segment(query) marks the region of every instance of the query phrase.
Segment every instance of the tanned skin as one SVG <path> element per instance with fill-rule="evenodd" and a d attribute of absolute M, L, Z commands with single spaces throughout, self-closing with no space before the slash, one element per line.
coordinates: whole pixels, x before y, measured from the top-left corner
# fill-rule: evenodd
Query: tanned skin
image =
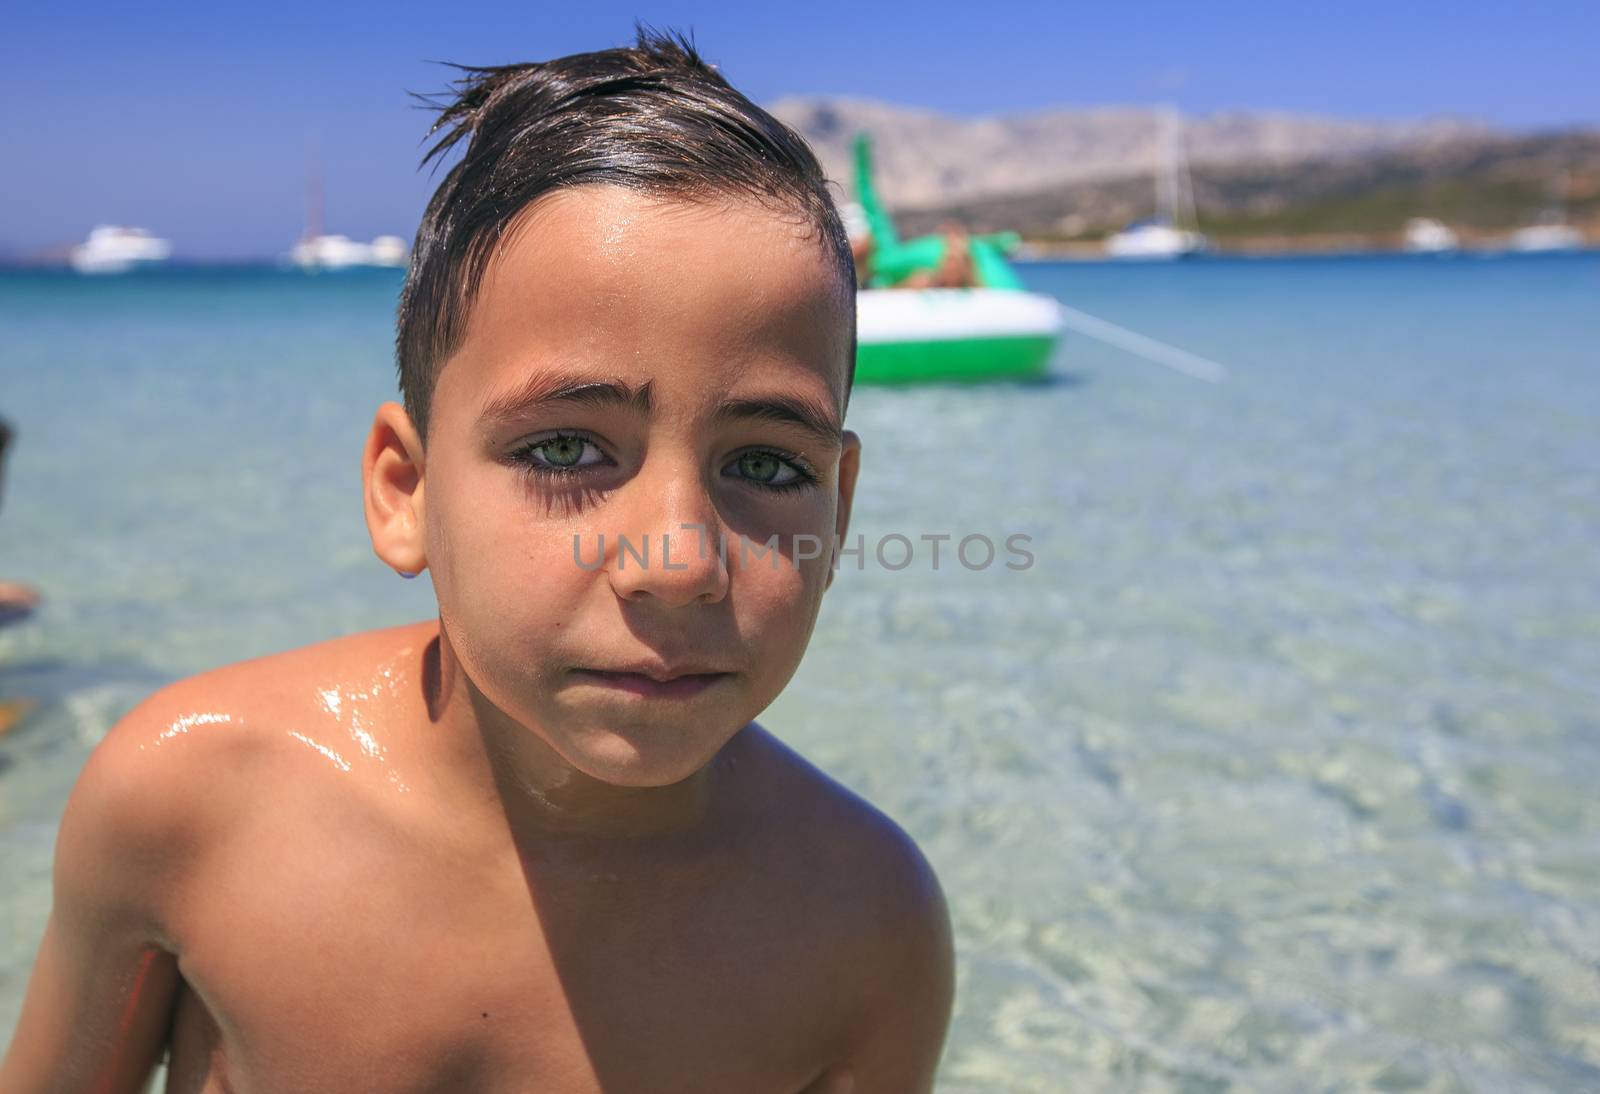
<path fill-rule="evenodd" d="M 168 1091 L 847 1094 L 929 1091 L 949 1021 L 953 982 L 949 917 L 934 873 L 905 832 L 753 722 L 796 671 L 833 572 L 828 548 L 809 556 L 795 536 L 844 536 L 859 465 L 860 441 L 842 427 L 852 301 L 811 228 L 749 199 L 671 201 L 592 184 L 540 200 L 499 244 L 463 342 L 439 373 L 425 440 L 397 403 L 379 408 L 364 451 L 364 509 L 377 555 L 394 570 L 431 575 L 439 618 L 233 665 L 165 688 L 125 717 L 92 754 L 67 805 L 56 851 L 54 904 L 0 1083 L 6 1093 L 137 1091 L 170 1046 Z M 648 566 L 617 550 L 617 535 L 651 540 Z M 778 557 L 742 556 L 777 534 Z"/>

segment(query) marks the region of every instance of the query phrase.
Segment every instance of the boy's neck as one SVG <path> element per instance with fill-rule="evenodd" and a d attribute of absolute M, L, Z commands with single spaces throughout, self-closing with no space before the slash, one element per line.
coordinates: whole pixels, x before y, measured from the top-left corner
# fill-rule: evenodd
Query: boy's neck
<path fill-rule="evenodd" d="M 712 792 L 722 755 L 678 783 L 656 787 L 626 787 L 604 782 L 578 770 L 528 728 L 513 720 L 486 698 L 462 670 L 443 627 L 423 651 L 423 688 L 427 706 L 431 752 L 438 756 L 440 781 L 504 812 L 515 834 L 619 839 L 691 835 L 705 826 L 712 804 Z"/>

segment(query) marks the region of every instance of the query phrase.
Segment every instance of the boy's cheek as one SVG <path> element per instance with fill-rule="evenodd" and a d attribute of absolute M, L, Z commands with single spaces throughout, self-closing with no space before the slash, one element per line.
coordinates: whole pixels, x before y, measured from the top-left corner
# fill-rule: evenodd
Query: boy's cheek
<path fill-rule="evenodd" d="M 563 525 L 532 519 L 524 508 L 497 507 L 487 497 L 484 504 L 463 506 L 463 511 L 448 514 L 446 526 L 430 538 L 451 555 L 472 560 L 477 581 L 517 583 L 536 577 L 542 583 L 567 581 L 586 575 L 577 560 L 581 557 L 594 569 L 594 537 L 575 533 Z"/>
<path fill-rule="evenodd" d="M 748 567 L 733 576 L 732 589 L 742 617 L 741 632 L 749 634 L 759 630 L 766 645 L 774 656 L 797 659 L 803 652 L 821 602 L 826 576 L 826 560 L 797 562 L 781 558 L 777 571 L 770 570 L 766 562 Z"/>

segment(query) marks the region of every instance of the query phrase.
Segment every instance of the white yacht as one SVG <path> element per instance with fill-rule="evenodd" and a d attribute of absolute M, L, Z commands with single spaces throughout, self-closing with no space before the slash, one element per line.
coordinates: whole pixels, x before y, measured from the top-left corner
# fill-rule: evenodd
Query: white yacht
<path fill-rule="evenodd" d="M 402 238 L 392 235 L 380 235 L 368 243 L 358 241 L 342 234 L 326 234 L 323 230 L 323 211 L 324 203 L 321 173 L 313 150 L 308 157 L 305 228 L 300 241 L 294 245 L 287 258 L 291 264 L 307 271 L 334 270 L 369 267 L 403 267 L 409 259 L 409 247 Z"/>
<path fill-rule="evenodd" d="M 381 235 L 373 239 L 370 246 L 373 265 L 388 267 L 404 267 L 409 260 L 409 248 L 405 240 L 398 236 L 390 235 Z"/>
<path fill-rule="evenodd" d="M 1512 251 L 1522 253 L 1567 252 L 1582 250 L 1587 243 L 1582 230 L 1566 222 L 1566 196 L 1570 184 L 1569 173 L 1564 171 L 1551 180 L 1549 198 L 1536 224 L 1526 226 L 1512 233 L 1507 240 L 1507 246 Z"/>
<path fill-rule="evenodd" d="M 1105 245 L 1108 257 L 1127 259 L 1173 259 L 1198 253 L 1208 249 L 1209 241 L 1200 231 L 1180 228 L 1165 219 L 1158 218 L 1133 224 L 1107 238 Z"/>
<path fill-rule="evenodd" d="M 77 272 L 88 274 L 107 274 L 124 273 L 139 267 L 157 264 L 169 258 L 172 249 L 169 241 L 156 237 L 143 228 L 109 225 L 100 225 L 92 229 L 86 241 L 72 248 L 68 261 Z"/>
<path fill-rule="evenodd" d="M 318 234 L 304 237 L 290 250 L 289 259 L 293 264 L 304 269 L 338 269 L 364 265 L 369 253 L 367 246 L 341 234 Z"/>
<path fill-rule="evenodd" d="M 1566 223 L 1550 223 L 1529 226 L 1519 229 L 1512 233 L 1507 242 L 1509 249 L 1521 253 L 1566 252 L 1581 250 L 1585 245 L 1585 237 L 1580 229 Z"/>
<path fill-rule="evenodd" d="M 290 262 L 305 270 L 333 270 L 363 267 L 396 267 L 405 265 L 410 254 L 404 240 L 396 236 L 379 236 L 370 243 L 359 242 L 341 234 L 318 234 L 307 236 L 294 246 L 289 255 Z"/>
<path fill-rule="evenodd" d="M 1157 215 L 1151 219 L 1134 223 L 1105 239 L 1107 257 L 1123 259 L 1176 259 L 1209 250 L 1212 242 L 1195 227 L 1197 220 L 1192 184 L 1181 140 L 1181 119 L 1175 109 L 1163 111 L 1158 153 L 1160 158 L 1156 173 Z"/>
<path fill-rule="evenodd" d="M 1407 221 L 1404 232 L 1404 245 L 1407 252 L 1421 254 L 1438 254 L 1454 252 L 1459 249 L 1459 238 L 1456 232 L 1438 220 L 1433 218 L 1417 217 Z"/>

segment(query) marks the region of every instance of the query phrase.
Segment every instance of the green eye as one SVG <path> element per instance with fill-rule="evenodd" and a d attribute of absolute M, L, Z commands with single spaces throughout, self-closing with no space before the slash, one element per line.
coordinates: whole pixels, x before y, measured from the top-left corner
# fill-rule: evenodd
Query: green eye
<path fill-rule="evenodd" d="M 723 473 L 730 477 L 743 479 L 755 485 L 772 489 L 796 489 L 812 484 L 815 480 L 814 476 L 795 459 L 789 458 L 774 451 L 754 450 L 741 454 L 726 466 Z"/>
<path fill-rule="evenodd" d="M 743 454 L 739 459 L 738 464 L 742 476 L 763 483 L 771 483 L 779 474 L 782 468 L 781 462 L 775 457 L 767 453 L 756 452 Z"/>
<path fill-rule="evenodd" d="M 529 470 L 546 475 L 581 471 L 610 462 L 596 443 L 587 436 L 571 434 L 558 434 L 525 445 L 513 454 L 513 458 Z"/>
<path fill-rule="evenodd" d="M 536 448 L 552 466 L 563 467 L 577 466 L 582 456 L 587 441 L 577 437 L 558 437 L 538 444 Z"/>

